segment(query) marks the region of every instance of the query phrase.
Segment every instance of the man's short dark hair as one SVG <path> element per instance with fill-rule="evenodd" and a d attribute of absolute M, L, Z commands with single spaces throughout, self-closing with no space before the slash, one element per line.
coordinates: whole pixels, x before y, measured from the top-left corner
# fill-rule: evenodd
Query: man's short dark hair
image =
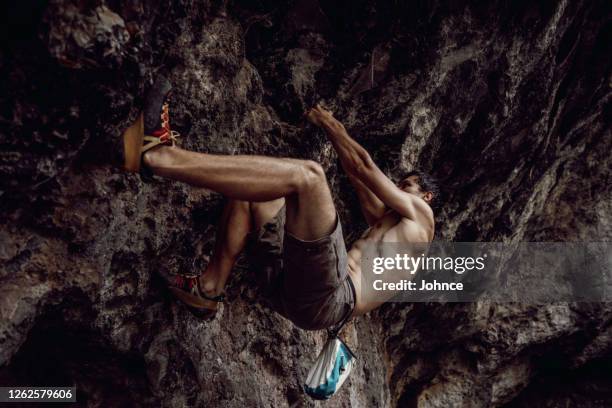
<path fill-rule="evenodd" d="M 402 180 L 407 178 L 411 176 L 416 176 L 418 180 L 418 184 L 420 188 L 421 192 L 425 193 L 430 192 L 434 195 L 429 205 L 433 208 L 436 208 L 439 202 L 439 196 L 440 192 L 439 187 L 437 181 L 434 177 L 427 173 L 419 170 L 412 170 L 404 175 Z"/>

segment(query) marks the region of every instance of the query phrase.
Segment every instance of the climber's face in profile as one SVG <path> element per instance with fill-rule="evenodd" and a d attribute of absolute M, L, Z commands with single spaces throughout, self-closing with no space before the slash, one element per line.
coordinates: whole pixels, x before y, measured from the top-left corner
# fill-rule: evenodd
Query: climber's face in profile
<path fill-rule="evenodd" d="M 402 180 L 398 183 L 398 187 L 405 192 L 417 195 L 421 192 L 421 188 L 418 182 L 418 176 L 414 175 L 407 177 Z"/>
<path fill-rule="evenodd" d="M 427 202 L 430 203 L 433 196 L 433 192 L 424 192 L 419 184 L 419 179 L 417 175 L 412 175 L 405 178 L 398 183 L 398 187 L 402 190 L 408 193 L 416 195 L 420 197 Z"/>

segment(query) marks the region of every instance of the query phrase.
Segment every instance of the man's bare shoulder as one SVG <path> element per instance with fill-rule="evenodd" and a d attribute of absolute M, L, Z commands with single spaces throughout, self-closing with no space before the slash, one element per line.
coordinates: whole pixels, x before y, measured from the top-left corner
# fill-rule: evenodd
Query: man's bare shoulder
<path fill-rule="evenodd" d="M 395 227 L 399 230 L 397 235 L 402 238 L 402 242 L 431 242 L 433 239 L 435 227 L 433 216 L 433 212 L 430 214 L 424 214 L 415 220 L 403 216 Z"/>
<path fill-rule="evenodd" d="M 433 236 L 435 227 L 434 213 L 432 208 L 423 198 L 416 196 L 412 196 L 415 203 L 416 215 L 415 219 L 413 221 L 419 224 L 424 230 L 428 232 L 428 236 L 430 236 L 433 240 Z"/>

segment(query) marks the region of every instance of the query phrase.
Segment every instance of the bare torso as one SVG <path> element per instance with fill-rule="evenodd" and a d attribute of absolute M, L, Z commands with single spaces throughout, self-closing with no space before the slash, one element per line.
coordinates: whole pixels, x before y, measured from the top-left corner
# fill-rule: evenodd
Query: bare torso
<path fill-rule="evenodd" d="M 433 229 L 429 231 L 417 222 L 409 219 L 401 217 L 398 213 L 392 210 L 387 210 L 383 216 L 373 225 L 364 231 L 362 235 L 352 246 L 348 253 L 348 272 L 352 279 L 356 292 L 356 305 L 353 316 L 360 315 L 374 309 L 384 303 L 379 300 L 368 299 L 367 296 L 362 296 L 361 285 L 361 260 L 365 246 L 374 245 L 382 242 L 416 243 L 431 242 L 433 238 Z"/>

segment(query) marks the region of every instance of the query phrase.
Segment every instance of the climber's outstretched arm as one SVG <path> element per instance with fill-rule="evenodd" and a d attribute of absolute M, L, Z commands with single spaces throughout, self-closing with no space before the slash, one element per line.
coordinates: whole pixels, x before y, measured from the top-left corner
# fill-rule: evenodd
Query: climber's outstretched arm
<path fill-rule="evenodd" d="M 394 184 L 378 167 L 364 148 L 349 136 L 342 123 L 335 119 L 330 112 L 317 105 L 307 113 L 308 120 L 324 129 L 339 156 L 343 167 L 348 174 L 361 182 L 385 205 L 394 210 L 401 216 L 418 222 L 429 227 L 433 220 L 431 208 L 422 198 L 404 191 Z"/>
<path fill-rule="evenodd" d="M 351 183 L 355 189 L 359 200 L 361 209 L 365 219 L 370 226 L 374 224 L 384 215 L 386 208 L 385 204 L 360 180 L 352 174 L 348 172 L 346 168 L 345 169 Z"/>
<path fill-rule="evenodd" d="M 344 157 L 340 156 L 341 163 L 347 175 L 357 194 L 362 212 L 366 221 L 370 226 L 377 222 L 384 214 L 386 209 L 385 205 L 362 181 L 351 172 Z M 313 121 L 313 123 L 320 125 L 318 124 Z"/>

